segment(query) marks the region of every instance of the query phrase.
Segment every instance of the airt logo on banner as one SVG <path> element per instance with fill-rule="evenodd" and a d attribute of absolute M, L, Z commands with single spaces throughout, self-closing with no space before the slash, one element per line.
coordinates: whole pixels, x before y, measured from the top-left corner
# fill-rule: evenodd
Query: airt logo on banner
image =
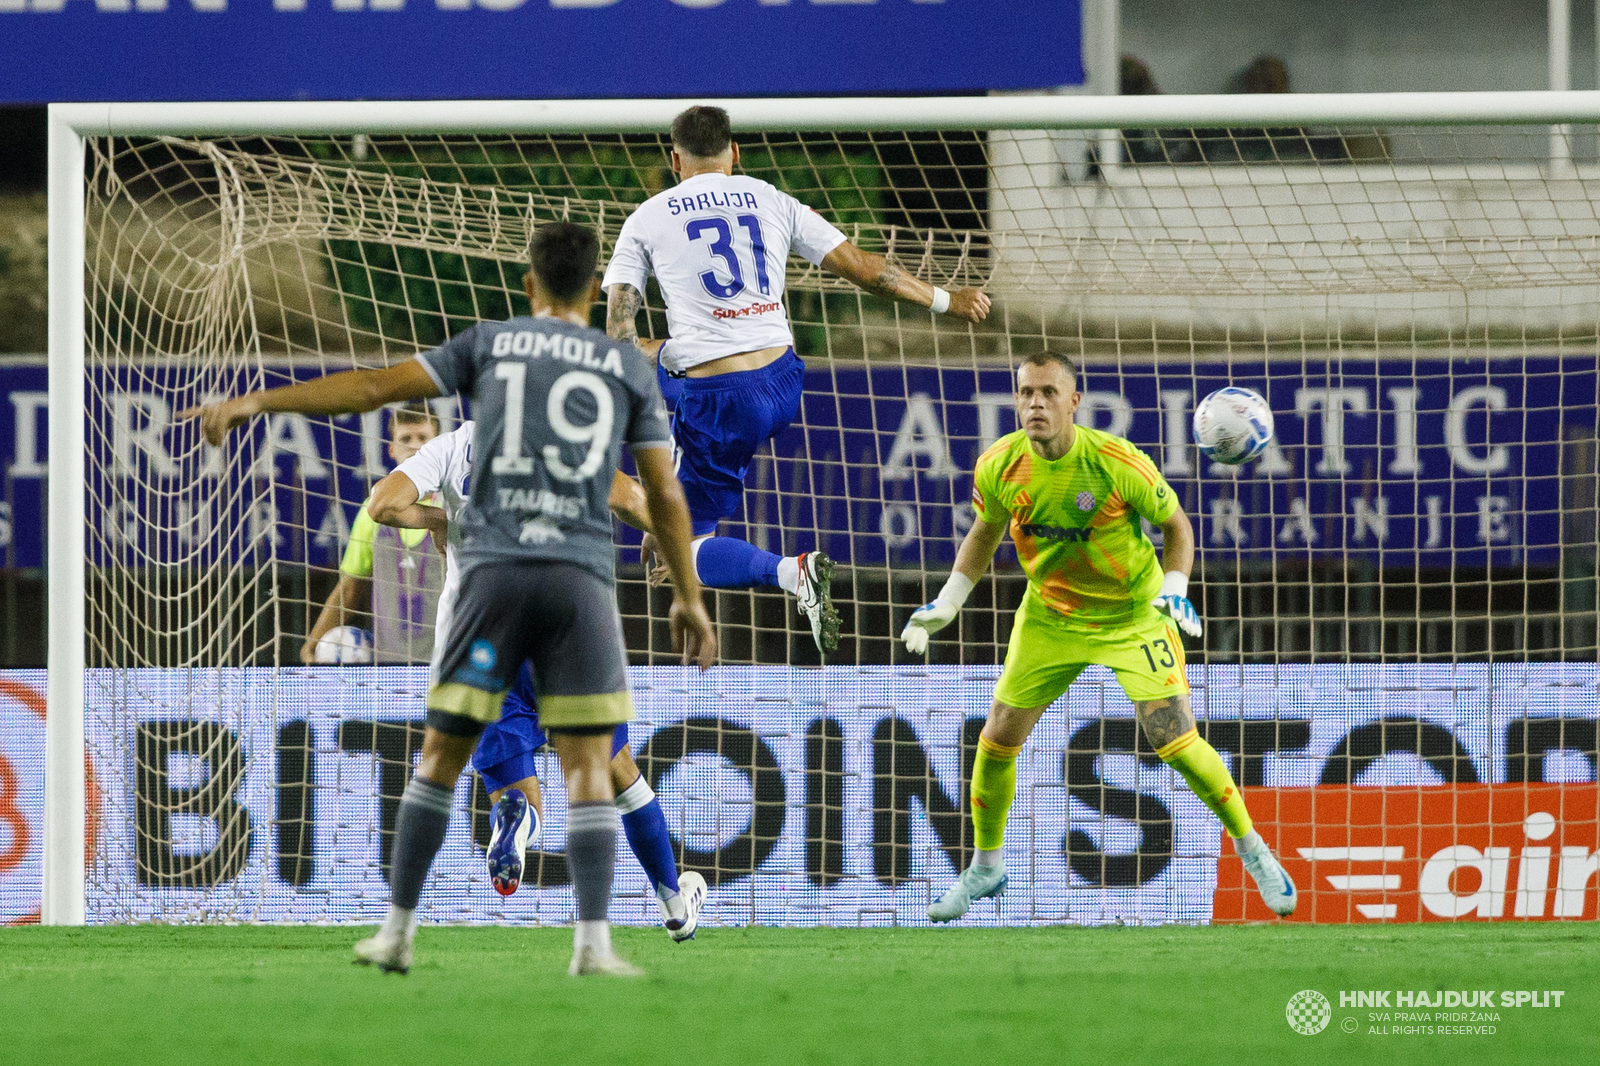
<path fill-rule="evenodd" d="M 1292 920 L 1335 922 L 1596 919 L 1600 867 L 1600 790 L 1593 783 L 1427 785 L 1408 790 L 1326 786 L 1252 793 L 1250 800 L 1257 827 L 1275 846 L 1302 893 L 1301 905 Z M 1228 848 L 1220 859 L 1214 922 L 1258 921 L 1273 918 L 1249 890 L 1239 859 Z"/>

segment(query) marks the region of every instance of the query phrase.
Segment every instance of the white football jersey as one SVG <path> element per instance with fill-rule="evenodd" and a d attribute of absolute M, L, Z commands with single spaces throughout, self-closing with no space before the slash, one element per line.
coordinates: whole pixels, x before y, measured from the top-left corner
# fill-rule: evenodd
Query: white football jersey
<path fill-rule="evenodd" d="M 627 284 L 643 292 L 649 277 L 655 275 L 665 301 L 670 338 L 661 355 L 667 370 L 680 373 L 696 365 L 735 354 L 794 343 L 783 302 L 786 262 L 793 252 L 815 265 L 846 240 L 844 234 L 809 207 L 764 181 L 744 175 L 699 174 L 645 201 L 624 223 L 602 284 Z"/>
<path fill-rule="evenodd" d="M 460 532 L 459 518 L 467 502 L 467 484 L 470 477 L 474 422 L 466 421 L 450 433 L 436 436 L 396 469 L 413 482 L 421 499 L 436 492 L 449 520 L 444 584 L 437 601 L 434 629 L 434 646 L 429 677 L 435 681 L 448 637 L 455 601 L 458 597 L 461 577 L 457 554 Z"/>

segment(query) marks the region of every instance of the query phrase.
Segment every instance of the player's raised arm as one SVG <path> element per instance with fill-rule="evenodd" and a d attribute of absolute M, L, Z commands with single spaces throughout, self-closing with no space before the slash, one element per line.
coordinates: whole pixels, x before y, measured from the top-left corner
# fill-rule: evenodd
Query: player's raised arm
<path fill-rule="evenodd" d="M 684 666 L 695 660 L 703 670 L 716 661 L 718 641 L 703 602 L 700 583 L 693 564 L 691 549 L 692 536 L 686 500 L 673 468 L 671 449 L 667 447 L 636 447 L 633 452 L 647 504 L 648 515 L 662 556 L 672 578 L 674 594 L 669 620 L 675 647 L 682 641 Z"/>
<path fill-rule="evenodd" d="M 904 628 L 901 637 L 908 651 L 914 654 L 926 652 L 930 634 L 941 629 L 954 619 L 978 581 L 991 564 L 994 555 L 1005 535 L 1007 526 L 1003 517 L 997 525 L 981 520 L 974 522 L 961 543 L 950 577 L 934 600 L 915 611 Z"/>
<path fill-rule="evenodd" d="M 977 288 L 966 288 L 950 292 L 914 277 L 885 257 L 867 251 L 846 240 L 826 255 L 819 264 L 826 270 L 849 281 L 868 292 L 930 308 L 936 313 L 948 313 L 972 322 L 983 322 L 992 304 L 989 297 Z"/>
<path fill-rule="evenodd" d="M 431 398 L 440 395 L 439 386 L 418 360 L 410 359 L 383 369 L 346 371 L 279 388 L 253 392 L 214 404 L 192 407 L 178 413 L 176 421 L 199 417 L 207 441 L 214 446 L 221 445 L 228 431 L 260 413 L 293 412 L 311 415 L 334 415 L 367 412 L 397 401 Z"/>

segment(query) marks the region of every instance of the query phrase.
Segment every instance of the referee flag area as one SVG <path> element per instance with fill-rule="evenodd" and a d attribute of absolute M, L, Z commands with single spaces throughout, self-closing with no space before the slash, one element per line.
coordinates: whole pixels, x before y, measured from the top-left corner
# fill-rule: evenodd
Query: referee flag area
<path fill-rule="evenodd" d="M 617 929 L 617 943 L 649 976 L 625 981 L 573 981 L 563 972 L 572 937 L 565 929 L 426 927 L 418 934 L 418 963 L 407 978 L 385 977 L 349 964 L 350 929 L 318 927 L 142 927 L 8 930 L 0 956 L 1 1062 L 154 1064 L 560 1062 L 599 1064 L 662 1061 L 693 1063 L 1227 1062 L 1251 1054 L 1286 1063 L 1404 1063 L 1428 1057 L 1451 1063 L 1577 1062 L 1591 1059 L 1600 929 L 1586 924 L 1480 926 L 1136 928 L 782 930 L 704 927 L 695 942 L 675 946 L 658 930 Z"/>

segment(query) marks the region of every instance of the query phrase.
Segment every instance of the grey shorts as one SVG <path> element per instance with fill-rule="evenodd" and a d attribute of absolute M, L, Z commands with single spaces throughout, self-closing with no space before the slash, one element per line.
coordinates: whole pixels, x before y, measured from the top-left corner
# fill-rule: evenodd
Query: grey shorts
<path fill-rule="evenodd" d="M 568 562 L 528 562 L 483 563 L 468 572 L 462 584 L 436 679 L 428 695 L 428 709 L 483 724 L 498 720 L 502 701 L 525 661 L 531 664 L 541 722 L 552 729 L 612 726 L 633 719 L 633 708 L 626 677 L 626 655 L 613 587 L 590 571 Z"/>

